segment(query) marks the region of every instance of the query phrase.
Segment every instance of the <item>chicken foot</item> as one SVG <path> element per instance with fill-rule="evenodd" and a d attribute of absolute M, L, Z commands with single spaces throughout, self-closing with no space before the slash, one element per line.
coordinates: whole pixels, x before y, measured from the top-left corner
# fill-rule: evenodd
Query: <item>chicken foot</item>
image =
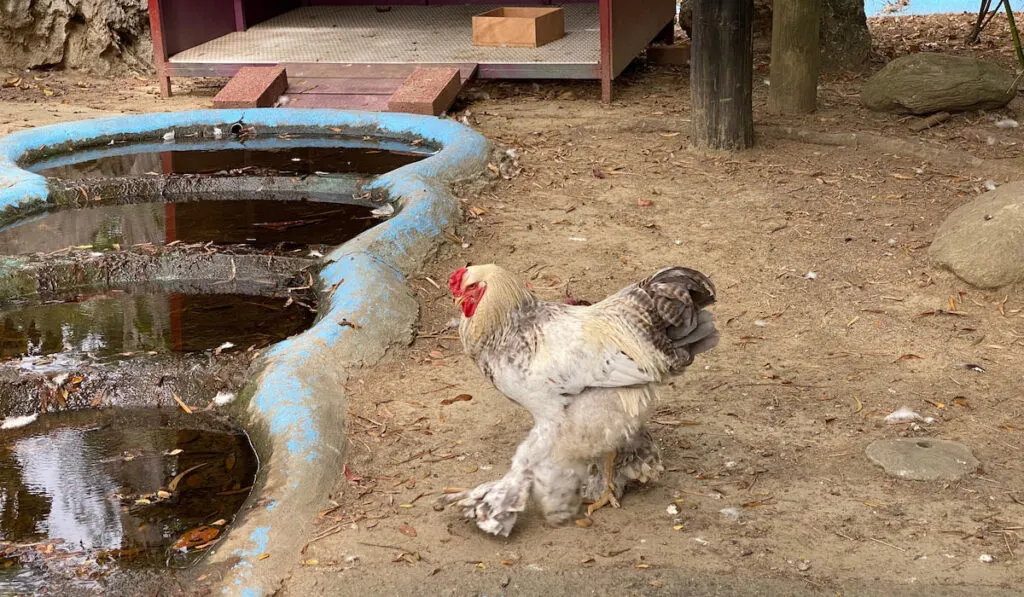
<path fill-rule="evenodd" d="M 605 471 L 606 486 L 604 491 L 595 502 L 591 503 L 587 508 L 587 516 L 590 517 L 597 510 L 607 505 L 611 505 L 614 508 L 619 508 L 620 505 L 615 496 L 614 472 L 615 468 L 616 452 L 613 451 L 606 454 L 604 463 Z"/>

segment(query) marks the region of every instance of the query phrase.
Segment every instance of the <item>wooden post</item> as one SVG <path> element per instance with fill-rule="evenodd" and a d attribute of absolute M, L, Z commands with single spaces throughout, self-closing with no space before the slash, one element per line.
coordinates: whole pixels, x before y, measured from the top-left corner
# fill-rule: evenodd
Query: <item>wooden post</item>
<path fill-rule="evenodd" d="M 692 143 L 695 148 L 720 149 L 743 149 L 753 146 L 752 83 L 753 76 L 752 31 L 754 8 L 753 0 L 692 0 L 693 39 L 691 46 Z"/>
<path fill-rule="evenodd" d="M 166 74 L 168 55 L 164 39 L 162 5 L 161 0 L 148 0 L 148 8 L 156 74 L 163 97 L 172 97 L 171 78 Z"/>
<path fill-rule="evenodd" d="M 816 106 L 820 47 L 819 36 L 820 0 L 775 0 L 773 6 L 770 84 L 768 108 L 771 114 L 798 114 L 814 112 Z"/>

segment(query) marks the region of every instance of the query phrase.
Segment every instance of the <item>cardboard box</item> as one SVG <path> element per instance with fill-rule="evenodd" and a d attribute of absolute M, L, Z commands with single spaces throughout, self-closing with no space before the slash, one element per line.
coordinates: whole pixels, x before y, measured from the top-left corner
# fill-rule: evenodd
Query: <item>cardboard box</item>
<path fill-rule="evenodd" d="M 564 37 L 564 14 L 562 8 L 505 7 L 492 10 L 472 17 L 473 25 L 473 45 L 478 46 L 503 47 L 538 47 Z"/>

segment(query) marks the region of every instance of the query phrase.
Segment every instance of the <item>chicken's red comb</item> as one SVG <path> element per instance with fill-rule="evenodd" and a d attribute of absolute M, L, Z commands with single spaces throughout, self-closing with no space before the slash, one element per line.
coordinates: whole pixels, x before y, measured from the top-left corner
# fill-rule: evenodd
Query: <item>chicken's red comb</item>
<path fill-rule="evenodd" d="M 467 273 L 468 269 L 464 267 L 458 269 L 450 275 L 449 286 L 450 290 L 454 296 L 460 296 L 462 291 L 461 289 L 463 277 Z"/>

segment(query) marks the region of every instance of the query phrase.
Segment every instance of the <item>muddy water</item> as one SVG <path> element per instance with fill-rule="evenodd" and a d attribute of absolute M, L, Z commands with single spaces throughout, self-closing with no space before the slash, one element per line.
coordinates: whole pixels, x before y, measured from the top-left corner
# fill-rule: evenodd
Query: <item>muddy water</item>
<path fill-rule="evenodd" d="M 25 427 L 0 432 L 0 593 L 36 592 L 56 582 L 93 583 L 118 568 L 187 565 L 202 556 L 229 524 L 247 496 L 257 470 L 257 459 L 244 433 L 201 413 L 189 416 L 174 411 L 109 409 L 47 415 Z"/>
<path fill-rule="evenodd" d="M 68 180 L 87 178 L 157 174 L 255 175 L 310 175 L 316 173 L 344 173 L 381 174 L 424 158 L 430 154 L 410 148 L 405 151 L 346 146 L 339 144 L 331 146 L 299 146 L 259 149 L 246 148 L 237 143 L 225 143 L 186 144 L 181 147 L 212 146 L 221 149 L 176 149 L 171 145 L 160 151 L 148 151 L 105 156 L 64 164 L 76 156 L 29 166 L 30 170 L 47 177 Z M 55 162 L 62 165 L 49 165 Z"/>
<path fill-rule="evenodd" d="M 174 203 L 148 203 L 106 206 L 53 212 L 0 230 L 0 254 L 48 253 L 71 247 L 90 248 L 95 251 L 113 251 L 144 243 L 163 245 L 176 241 L 186 243 L 245 244 L 259 248 L 291 248 L 301 246 L 339 245 L 380 222 L 370 216 L 370 207 L 340 203 L 301 201 L 241 200 L 203 200 Z"/>
<path fill-rule="evenodd" d="M 285 307 L 286 298 L 231 294 L 193 294 L 174 291 L 164 286 L 148 285 L 122 290 L 114 290 L 72 296 L 58 302 L 27 301 L 4 306 L 0 312 L 0 359 L 5 360 L 13 357 L 73 353 L 95 357 L 131 356 L 153 352 L 192 352 L 213 349 L 229 341 L 243 350 L 251 345 L 262 347 L 297 333 L 311 325 L 315 315 L 311 310 L 295 302 Z"/>

